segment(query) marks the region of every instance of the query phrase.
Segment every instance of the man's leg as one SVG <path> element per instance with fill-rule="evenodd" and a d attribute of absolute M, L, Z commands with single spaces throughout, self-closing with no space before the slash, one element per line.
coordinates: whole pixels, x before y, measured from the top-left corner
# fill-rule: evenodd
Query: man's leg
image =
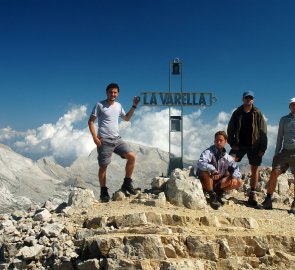
<path fill-rule="evenodd" d="M 291 213 L 295 214 L 295 173 L 293 173 L 294 181 L 293 186 L 294 184 L 294 194 L 293 197 L 294 195 L 293 201 L 291 205 L 290 213 Z"/>
<path fill-rule="evenodd" d="M 217 195 L 217 200 L 223 205 L 224 205 L 224 201 L 222 199 L 223 196 L 225 191 L 228 191 L 234 189 L 238 189 L 242 184 L 242 180 L 234 178 L 231 176 L 226 176 L 224 177 L 218 181 L 218 182 L 215 186 L 215 191 Z"/>
<path fill-rule="evenodd" d="M 282 173 L 281 172 L 280 170 L 274 170 L 276 169 L 272 170 L 268 184 L 267 194 L 273 195 L 272 194 L 274 193 L 276 186 L 278 176 Z"/>
<path fill-rule="evenodd" d="M 113 150 L 112 146 L 103 142 L 101 146 L 97 148 L 98 154 L 98 163 L 99 165 L 98 176 L 101 189 L 100 196 L 101 202 L 107 202 L 111 199 L 108 193 L 108 189 L 106 186 L 106 173 L 108 164 L 110 164 Z"/>
<path fill-rule="evenodd" d="M 221 179 L 221 183 L 220 186 L 222 190 L 226 191 L 234 189 L 236 189 L 240 188 L 242 184 L 242 180 L 234 178 L 232 176 L 229 176 L 225 177 Z"/>
<path fill-rule="evenodd" d="M 256 190 L 258 182 L 259 176 L 258 166 L 251 165 L 251 174 L 250 187 L 252 192 L 252 190 L 254 191 Z"/>
<path fill-rule="evenodd" d="M 98 175 L 99 179 L 99 182 L 101 187 L 105 187 L 106 185 L 106 174 L 107 166 L 100 166 L 99 169 Z"/>
<path fill-rule="evenodd" d="M 198 178 L 200 179 L 203 189 L 209 196 L 208 202 L 213 209 L 216 210 L 221 206 L 221 203 L 217 200 L 217 196 L 213 189 L 213 181 L 208 171 L 198 171 Z"/>
<path fill-rule="evenodd" d="M 258 183 L 259 174 L 258 170 L 258 166 L 254 165 L 251 165 L 251 171 L 250 188 L 250 192 L 248 200 L 248 204 L 252 206 L 256 206 L 258 205 L 256 193 L 255 193 Z"/>
<path fill-rule="evenodd" d="M 204 190 L 208 192 L 212 192 L 213 190 L 213 182 L 212 178 L 211 178 L 209 173 L 206 171 L 200 171 L 199 173 L 199 177 Z"/>
<path fill-rule="evenodd" d="M 251 147 L 249 148 L 248 146 L 247 151 L 247 155 L 249 162 L 250 166 L 251 164 L 251 168 L 250 191 L 248 201 L 248 205 L 253 206 L 257 206 L 258 204 L 257 200 L 256 191 L 258 183 L 259 177 L 259 171 L 258 169 L 262 161 L 262 155 L 259 154 L 259 152 Z"/>
<path fill-rule="evenodd" d="M 100 196 L 101 202 L 109 202 L 110 198 L 109 193 L 108 195 L 108 190 L 106 186 L 106 174 L 107 166 L 100 166 L 99 169 L 98 175 L 101 188 L 101 191 Z"/>
<path fill-rule="evenodd" d="M 136 156 L 134 152 L 129 152 L 122 156 L 127 159 L 125 170 L 125 178 L 132 178 L 133 170 L 134 172 L 135 162 Z"/>
<path fill-rule="evenodd" d="M 263 208 L 269 210 L 270 210 L 273 208 L 272 205 L 272 194 L 274 193 L 276 186 L 278 176 L 282 173 L 281 172 L 280 170 L 273 169 L 271 172 L 270 178 L 268 184 L 267 195 L 265 199 L 262 203 Z"/>
<path fill-rule="evenodd" d="M 121 187 L 122 192 L 126 195 L 130 194 L 135 195 L 137 194 L 132 184 L 132 174 L 134 170 L 136 156 L 134 152 L 129 152 L 124 154 L 121 156 L 127 159 L 127 160 L 125 168 L 125 176 L 124 181 Z"/>

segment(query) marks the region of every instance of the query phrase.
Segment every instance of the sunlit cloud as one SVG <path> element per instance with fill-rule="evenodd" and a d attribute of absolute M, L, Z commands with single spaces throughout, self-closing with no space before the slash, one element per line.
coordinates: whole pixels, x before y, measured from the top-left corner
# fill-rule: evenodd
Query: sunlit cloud
<path fill-rule="evenodd" d="M 156 109 L 143 107 L 138 110 L 135 118 L 129 124 L 123 123 L 120 126 L 120 133 L 124 139 L 144 145 L 156 147 L 169 152 L 169 109 L 164 109 L 160 111 Z M 198 159 L 202 151 L 213 144 L 215 132 L 222 130 L 226 131 L 228 123 L 232 113 L 220 112 L 213 121 L 209 122 L 203 119 L 202 109 L 183 116 L 183 153 L 184 159 L 194 160 Z M 268 150 L 267 150 L 264 158 L 268 165 L 273 156 L 278 127 L 274 126 L 268 125 Z M 171 133 L 171 152 L 179 156 L 181 152 L 181 139 L 180 134 Z M 175 110 L 174 113 L 176 115 L 180 114 L 180 111 Z M 227 145 L 227 150 L 229 150 L 229 146 Z"/>
<path fill-rule="evenodd" d="M 20 132 L 14 131 L 10 128 L 0 129 L 0 142 L 8 145 L 15 151 L 33 159 L 38 159 L 44 157 L 49 158 L 63 165 L 69 165 L 78 157 L 88 155 L 94 147 L 94 143 L 93 143 L 87 126 L 83 129 L 76 129 L 74 125 L 83 120 L 84 120 L 86 126 L 87 113 L 87 106 L 75 106 L 68 111 L 64 116 L 60 117 L 56 123 L 47 123 L 35 129 L 31 129 L 24 132 Z"/>
<path fill-rule="evenodd" d="M 95 147 L 87 125 L 88 115 L 86 106 L 82 105 L 73 107 L 68 111 L 54 123 L 46 123 L 39 127 L 20 132 L 14 130 L 10 127 L 0 129 L 0 142 L 9 146 L 15 151 L 25 156 L 36 160 L 43 157 L 47 157 L 64 166 L 68 166 L 79 157 L 88 155 Z M 160 148 L 165 151 L 169 151 L 169 108 L 160 109 L 149 107 L 140 107 L 135 113 L 130 122 L 120 121 L 119 127 L 120 133 L 124 140 L 148 146 Z M 207 122 L 203 116 L 203 108 L 183 116 L 183 151 L 184 159 L 197 160 L 202 151 L 213 144 L 214 134 L 217 131 L 222 130 L 226 131 L 228 122 L 232 112 L 220 112 L 213 121 Z M 268 125 L 268 149 L 263 160 L 269 165 L 273 155 L 275 146 L 278 126 L 274 126 Z M 181 154 L 181 132 L 171 132 L 171 152 L 177 156 Z M 172 115 L 180 115 L 180 111 L 175 109 L 171 109 Z M 77 128 L 77 123 L 85 123 L 84 128 Z"/>

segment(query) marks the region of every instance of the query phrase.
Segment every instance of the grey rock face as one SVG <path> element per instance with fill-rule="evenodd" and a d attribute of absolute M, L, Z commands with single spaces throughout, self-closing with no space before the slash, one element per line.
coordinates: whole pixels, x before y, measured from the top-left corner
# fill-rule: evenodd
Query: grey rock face
<path fill-rule="evenodd" d="M 79 158 L 69 167 L 65 168 L 48 159 L 44 158 L 36 161 L 24 157 L 12 151 L 10 148 L 0 144 L 0 190 L 2 195 L 0 198 L 0 213 L 10 212 L 16 209 L 29 209 L 32 204 L 41 203 L 50 199 L 55 206 L 68 199 L 68 194 L 74 187 L 88 189 L 93 191 L 96 198 L 100 196 L 100 188 L 98 178 L 98 173 L 97 152 L 95 148 L 88 157 L 83 157 Z M 130 143 L 132 150 L 137 154 L 136 165 L 133 176 L 134 186 L 143 190 L 150 188 L 150 183 L 151 179 L 160 175 L 166 175 L 169 155 L 165 152 L 156 148 L 148 147 Z M 126 160 L 113 154 L 112 161 L 108 168 L 107 181 L 110 195 L 120 189 L 125 175 L 125 168 Z"/>
<path fill-rule="evenodd" d="M 83 270 L 112 269 L 267 269 L 275 270 L 284 264 L 284 269 L 291 269 L 294 262 L 294 253 L 295 239 L 293 235 L 259 235 L 261 227 L 253 217 L 232 217 L 224 215 L 215 215 L 208 211 L 199 211 L 203 214 L 197 217 L 184 211 L 179 214 L 173 212 L 161 211 L 155 206 L 148 206 L 135 199 L 125 198 L 119 203 L 125 203 L 129 201 L 130 206 L 140 205 L 144 207 L 144 211 L 113 215 L 97 212 L 91 217 L 86 215 L 87 221 L 78 221 L 81 214 L 87 212 L 83 204 L 72 204 L 66 213 L 51 213 L 49 218 L 35 219 L 37 213 L 41 213 L 48 210 L 44 208 L 27 212 L 2 215 L 0 225 L 1 244 L 0 263 L 2 269 L 79 269 Z M 76 188 L 71 196 L 77 198 L 81 198 L 90 191 Z M 99 203 L 93 199 L 91 204 L 87 202 L 88 208 L 92 208 Z M 152 194 L 143 195 L 138 197 L 152 200 Z"/>

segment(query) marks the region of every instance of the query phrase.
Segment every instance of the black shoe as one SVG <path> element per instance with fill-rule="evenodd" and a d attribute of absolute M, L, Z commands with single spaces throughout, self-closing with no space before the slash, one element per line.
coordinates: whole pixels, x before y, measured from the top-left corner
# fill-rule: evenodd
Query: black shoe
<path fill-rule="evenodd" d="M 108 188 L 106 187 L 101 187 L 101 191 L 100 198 L 101 202 L 108 202 L 110 201 L 110 197 L 108 193 Z"/>
<path fill-rule="evenodd" d="M 132 195 L 136 195 L 137 194 L 132 184 L 132 179 L 130 178 L 124 178 L 124 181 L 121 187 L 121 191 L 126 195 L 128 195 L 128 193 Z"/>
<path fill-rule="evenodd" d="M 212 193 L 208 195 L 210 196 L 208 202 L 210 205 L 214 210 L 218 210 L 222 205 L 221 204 L 217 199 L 217 196 L 215 192 L 212 192 Z"/>
<path fill-rule="evenodd" d="M 224 191 L 222 190 L 217 190 L 216 193 L 216 198 L 219 203 L 223 206 L 225 204 L 223 200 L 222 200 L 224 193 Z"/>
<path fill-rule="evenodd" d="M 264 201 L 262 203 L 263 208 L 267 210 L 271 210 L 273 209 L 272 204 L 272 199 L 270 197 L 266 197 Z"/>
<path fill-rule="evenodd" d="M 255 207 L 258 205 L 256 193 L 253 191 L 251 191 L 249 195 L 248 204 L 249 205 Z"/>

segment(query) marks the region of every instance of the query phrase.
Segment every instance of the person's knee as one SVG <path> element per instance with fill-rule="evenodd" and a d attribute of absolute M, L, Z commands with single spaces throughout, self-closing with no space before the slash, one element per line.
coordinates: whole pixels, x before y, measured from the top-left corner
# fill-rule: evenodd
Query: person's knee
<path fill-rule="evenodd" d="M 198 176 L 197 174 L 198 178 L 202 181 L 201 182 L 205 181 L 209 181 L 210 179 L 210 175 L 208 171 L 203 171 L 199 170 L 198 172 Z"/>
<path fill-rule="evenodd" d="M 131 162 L 135 162 L 136 156 L 137 155 L 133 152 L 128 152 L 126 155 L 126 159 Z"/>
<path fill-rule="evenodd" d="M 241 187 L 243 185 L 243 181 L 240 179 L 238 180 L 237 181 L 237 189 Z"/>
<path fill-rule="evenodd" d="M 234 179 L 236 178 L 232 179 L 231 184 L 231 188 L 233 189 L 237 189 L 241 187 L 242 185 L 242 180 L 238 179 Z"/>

